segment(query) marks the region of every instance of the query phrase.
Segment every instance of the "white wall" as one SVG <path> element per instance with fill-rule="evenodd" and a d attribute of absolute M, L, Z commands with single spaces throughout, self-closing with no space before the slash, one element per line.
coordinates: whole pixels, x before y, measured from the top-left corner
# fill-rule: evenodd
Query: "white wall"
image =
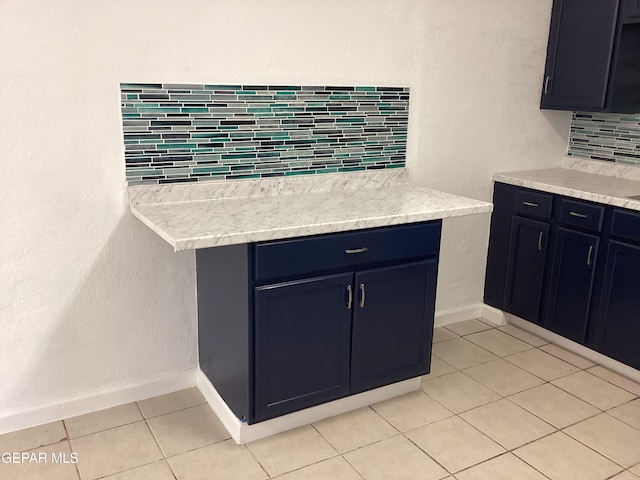
<path fill-rule="evenodd" d="M 540 111 L 539 105 L 552 0 L 449 0 L 445 1 L 429 0 L 426 4 L 422 27 L 420 75 L 417 88 L 412 91 L 409 153 L 409 167 L 414 181 L 437 189 L 490 201 L 493 187 L 491 177 L 495 172 L 559 167 L 567 147 L 570 119 L 570 112 Z M 490 215 L 449 219 L 444 221 L 437 303 L 436 310 L 442 313 L 480 304 L 482 296 Z"/>
<path fill-rule="evenodd" d="M 253 83 L 382 85 L 409 85 L 412 89 L 408 164 L 416 180 L 443 190 L 489 199 L 493 171 L 558 165 L 565 148 L 569 120 L 566 114 L 540 113 L 537 104 L 551 0 L 323 0 L 95 0 L 0 0 L 0 182 L 0 380 L 0 417 L 76 397 L 123 387 L 196 367 L 194 254 L 175 252 L 127 212 L 118 82 Z M 438 308 L 448 309 L 480 302 L 488 217 L 446 222 Z"/>

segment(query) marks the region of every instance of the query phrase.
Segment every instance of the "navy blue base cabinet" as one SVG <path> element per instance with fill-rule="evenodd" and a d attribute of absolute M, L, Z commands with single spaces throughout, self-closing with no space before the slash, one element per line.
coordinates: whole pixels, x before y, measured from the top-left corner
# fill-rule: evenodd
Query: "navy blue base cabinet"
<path fill-rule="evenodd" d="M 628 365 L 640 368 L 640 238 L 640 213 L 504 184 L 496 183 L 494 195 L 495 206 L 491 226 L 487 271 L 485 279 L 485 303 L 537 324 L 569 339 L 594 349 Z"/>
<path fill-rule="evenodd" d="M 235 246 L 205 249 L 196 251 L 198 302 L 199 355 L 201 368 L 238 418 L 255 423 L 357 393 L 424 374 L 429 373 L 441 221 Z"/>

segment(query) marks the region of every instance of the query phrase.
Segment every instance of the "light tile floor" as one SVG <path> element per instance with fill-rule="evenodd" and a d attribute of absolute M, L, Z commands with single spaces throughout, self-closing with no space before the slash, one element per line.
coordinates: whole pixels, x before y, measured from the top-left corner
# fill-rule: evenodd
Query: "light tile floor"
<path fill-rule="evenodd" d="M 258 480 L 274 478 L 282 480 L 364 479 L 537 480 L 541 479 L 572 480 L 640 480 L 640 385 L 512 326 L 496 327 L 482 320 L 472 320 L 435 329 L 431 374 L 423 377 L 422 390 L 245 445 L 235 445 L 195 388 L 0 436 L 0 452 L 29 452 L 49 458 L 49 463 L 0 464 L 0 480 L 92 480 L 102 478 L 113 480 Z M 51 454 L 70 461 L 72 453 L 77 454 L 78 463 L 51 464 Z"/>

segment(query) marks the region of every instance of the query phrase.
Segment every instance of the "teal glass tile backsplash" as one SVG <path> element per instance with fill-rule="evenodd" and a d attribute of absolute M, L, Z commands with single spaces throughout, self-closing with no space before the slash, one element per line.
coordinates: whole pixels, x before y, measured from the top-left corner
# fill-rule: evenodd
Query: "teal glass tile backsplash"
<path fill-rule="evenodd" d="M 618 114 L 573 112 L 568 151 L 569 156 L 581 157 L 591 159 L 609 161 L 623 164 L 640 166 L 640 114 Z"/>
<path fill-rule="evenodd" d="M 404 167 L 406 162 L 406 147 L 409 101 L 409 87 L 343 86 L 302 86 L 155 84 L 121 83 L 120 88 L 125 150 L 126 176 L 129 185 L 168 183 L 329 173 Z"/>

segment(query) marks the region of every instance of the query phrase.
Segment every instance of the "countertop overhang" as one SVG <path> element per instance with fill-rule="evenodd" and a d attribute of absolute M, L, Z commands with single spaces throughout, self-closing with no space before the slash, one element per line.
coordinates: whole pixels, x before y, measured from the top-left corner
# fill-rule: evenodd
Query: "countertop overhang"
<path fill-rule="evenodd" d="M 640 200 L 631 199 L 626 197 L 640 194 L 640 181 L 595 173 L 566 168 L 545 169 L 503 173 L 498 173 L 493 176 L 494 181 L 576 198 L 609 205 L 640 211 Z"/>
<path fill-rule="evenodd" d="M 254 195 L 231 198 L 205 198 L 193 200 L 146 203 L 139 200 L 131 201 L 131 212 L 178 251 L 254 242 L 426 221 L 451 217 L 492 212 L 492 204 L 401 182 L 375 182 L 374 186 L 335 188 L 328 191 L 315 191 Z"/>

